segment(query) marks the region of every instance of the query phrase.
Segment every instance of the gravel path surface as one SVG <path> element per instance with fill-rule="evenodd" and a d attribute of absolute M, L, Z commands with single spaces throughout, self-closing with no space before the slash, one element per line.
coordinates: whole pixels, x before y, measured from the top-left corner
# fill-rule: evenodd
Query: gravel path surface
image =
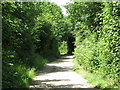
<path fill-rule="evenodd" d="M 73 64 L 73 56 L 62 56 L 60 60 L 59 58 L 57 61 L 47 64 L 44 68 L 43 71 L 42 71 L 34 78 L 33 79 L 31 83 L 30 88 L 93 88 L 93 86 L 87 83 L 87 79 L 86 81 L 83 77 L 72 70 Z"/>

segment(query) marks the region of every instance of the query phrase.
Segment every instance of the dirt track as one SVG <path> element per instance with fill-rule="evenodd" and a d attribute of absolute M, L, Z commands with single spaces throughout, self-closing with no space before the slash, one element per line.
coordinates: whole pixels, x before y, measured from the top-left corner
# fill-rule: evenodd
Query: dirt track
<path fill-rule="evenodd" d="M 72 70 L 73 65 L 72 60 L 73 62 L 73 56 L 62 56 L 60 60 L 59 58 L 57 61 L 47 64 L 44 68 L 43 71 L 38 74 L 33 80 L 30 86 L 30 88 L 93 88 L 93 86 L 87 83 L 87 80 L 86 80 L 81 76 Z"/>

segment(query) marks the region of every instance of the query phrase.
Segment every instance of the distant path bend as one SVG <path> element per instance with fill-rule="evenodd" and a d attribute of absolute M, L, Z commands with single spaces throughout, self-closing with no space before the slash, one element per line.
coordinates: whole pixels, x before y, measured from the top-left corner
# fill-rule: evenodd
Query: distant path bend
<path fill-rule="evenodd" d="M 48 64 L 44 67 L 43 71 L 38 74 L 34 79 L 33 77 L 33 80 L 30 86 L 30 88 L 94 88 L 93 86 L 87 83 L 87 79 L 86 81 L 83 77 L 72 70 L 73 64 L 73 56 L 62 56 L 61 58 L 56 61 L 53 62 Z"/>

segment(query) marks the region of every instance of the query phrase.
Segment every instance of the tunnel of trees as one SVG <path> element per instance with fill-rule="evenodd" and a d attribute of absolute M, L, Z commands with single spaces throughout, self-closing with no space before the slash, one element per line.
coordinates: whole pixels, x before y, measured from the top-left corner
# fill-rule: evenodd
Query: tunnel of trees
<path fill-rule="evenodd" d="M 68 50 L 67 54 L 71 54 L 69 55 L 73 54 L 75 46 L 74 45 L 75 39 L 73 35 L 71 34 L 70 33 L 67 37 L 67 44 Z"/>
<path fill-rule="evenodd" d="M 20 88 L 18 87 L 24 88 L 29 86 L 29 82 L 34 76 L 38 70 L 42 68 L 45 64 L 56 59 L 60 57 L 60 52 L 59 48 L 62 44 L 62 42 L 66 42 L 67 48 L 67 54 L 73 54 L 75 58 L 75 64 L 74 68 L 75 70 L 79 69 L 78 66 L 83 66 L 84 69 L 92 73 L 96 73 L 100 74 L 103 78 L 108 78 L 113 81 L 113 83 L 117 88 L 120 84 L 120 2 L 81 2 L 77 2 L 69 3 L 63 7 L 67 8 L 68 16 L 63 16 L 61 8 L 54 3 L 48 2 L 1 2 L 2 8 L 2 62 L 3 66 L 2 69 L 2 87 L 5 88 Z M 63 45 L 63 50 L 65 50 L 64 47 Z"/>

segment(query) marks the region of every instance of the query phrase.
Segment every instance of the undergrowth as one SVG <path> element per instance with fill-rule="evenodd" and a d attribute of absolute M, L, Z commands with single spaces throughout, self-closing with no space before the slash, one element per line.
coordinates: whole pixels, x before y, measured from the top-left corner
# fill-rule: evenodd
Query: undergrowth
<path fill-rule="evenodd" d="M 43 66 L 47 63 L 49 62 L 49 60 L 42 57 L 43 56 L 37 55 L 36 54 L 36 58 L 33 63 L 33 66 L 31 67 L 27 65 L 20 63 L 22 64 L 17 64 L 9 63 L 9 67 L 3 67 L 3 82 L 4 80 L 3 85 L 2 87 L 5 88 L 19 88 L 17 87 L 24 88 L 28 88 L 30 84 L 31 79 L 34 78 L 37 73 L 38 70 L 42 70 Z M 48 58 L 53 60 L 55 59 L 52 58 Z"/>
<path fill-rule="evenodd" d="M 88 9 L 90 9 L 87 11 L 93 11 L 93 14 L 95 14 L 95 16 L 88 12 L 86 12 L 85 16 L 90 18 L 83 18 L 83 22 L 77 22 L 75 26 L 75 35 L 76 39 L 75 44 L 76 46 L 74 54 L 76 62 L 81 66 L 82 66 L 84 70 L 88 71 L 93 74 L 94 74 L 93 76 L 89 74 L 88 73 L 85 77 L 89 79 L 89 82 L 94 84 L 96 87 L 105 88 L 115 88 L 120 86 L 120 41 L 120 34 L 119 19 L 118 14 L 119 16 L 120 3 L 118 2 L 111 2 L 107 3 L 99 3 L 98 7 L 95 7 L 100 9 L 98 10 L 93 10 L 92 7 L 93 6 L 97 6 L 96 3 L 88 3 L 90 4 L 85 3 L 82 8 L 83 8 L 84 12 L 86 10 L 84 7 L 85 5 L 89 7 Z M 77 4 L 80 6 L 81 4 L 82 3 Z M 99 22 L 96 24 L 95 26 L 95 22 Z M 77 67 L 76 65 L 75 67 Z M 92 17 L 94 18 L 91 18 Z"/>
<path fill-rule="evenodd" d="M 67 42 L 63 41 L 64 42 L 61 42 L 59 46 L 59 50 L 61 54 L 66 54 L 68 52 L 67 47 Z"/>
<path fill-rule="evenodd" d="M 112 90 L 114 88 L 115 89 L 116 87 L 116 90 L 118 90 L 118 88 L 120 88 L 118 85 L 117 86 L 113 79 L 103 77 L 103 76 L 97 73 L 92 73 L 84 69 L 82 65 L 81 67 L 78 63 L 78 61 L 77 63 L 75 59 L 74 62 L 73 60 L 74 64 L 73 70 L 83 76 L 83 78 L 87 80 L 88 83 L 92 85 L 96 88 L 99 88 L 105 90 Z"/>

